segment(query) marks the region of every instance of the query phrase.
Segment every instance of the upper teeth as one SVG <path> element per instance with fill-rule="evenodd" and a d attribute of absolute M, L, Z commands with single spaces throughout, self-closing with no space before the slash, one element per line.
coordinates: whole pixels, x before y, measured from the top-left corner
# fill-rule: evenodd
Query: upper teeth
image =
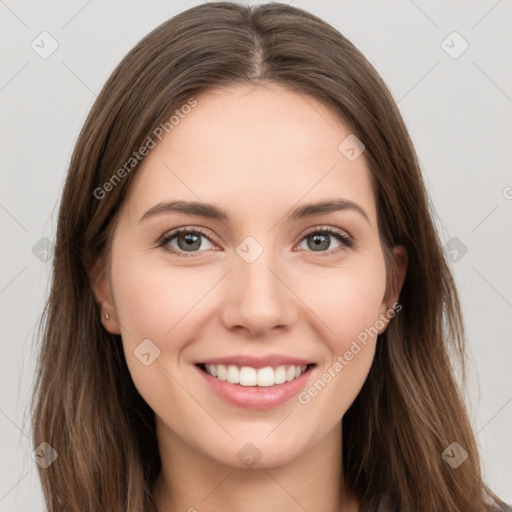
<path fill-rule="evenodd" d="M 305 372 L 307 366 L 287 366 L 283 365 L 275 368 L 269 367 L 258 369 L 246 366 L 240 367 L 233 365 L 226 366 L 221 364 L 206 364 L 205 367 L 208 374 L 223 381 L 244 386 L 271 386 L 293 380 Z"/>

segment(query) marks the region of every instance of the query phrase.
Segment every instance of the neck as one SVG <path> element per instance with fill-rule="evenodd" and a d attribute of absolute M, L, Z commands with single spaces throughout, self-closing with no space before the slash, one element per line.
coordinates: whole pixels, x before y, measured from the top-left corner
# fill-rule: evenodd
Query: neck
<path fill-rule="evenodd" d="M 286 510 L 290 512 L 358 512 L 356 497 L 343 486 L 341 424 L 326 435 L 320 444 L 281 465 L 268 467 L 258 463 L 253 468 L 241 468 L 227 466 L 205 455 L 184 442 L 157 419 L 157 433 L 162 464 L 162 469 L 153 487 L 153 495 L 159 512 L 176 512 L 181 511 L 198 512 L 206 509 L 210 512 L 233 510 L 240 512 L 270 512 Z"/>

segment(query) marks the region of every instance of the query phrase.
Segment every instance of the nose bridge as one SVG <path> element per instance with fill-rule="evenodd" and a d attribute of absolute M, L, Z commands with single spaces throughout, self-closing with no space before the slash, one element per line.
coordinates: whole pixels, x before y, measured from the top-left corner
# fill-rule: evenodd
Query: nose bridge
<path fill-rule="evenodd" d="M 228 326 L 242 326 L 254 333 L 263 332 L 278 326 L 285 326 L 294 321 L 295 316 L 294 312 L 293 295 L 285 284 L 286 280 L 286 272 L 281 271 L 284 265 L 280 265 L 274 251 L 269 247 L 264 247 L 252 237 L 247 237 L 237 248 L 227 293 L 229 297 L 224 314 L 224 319 Z"/>

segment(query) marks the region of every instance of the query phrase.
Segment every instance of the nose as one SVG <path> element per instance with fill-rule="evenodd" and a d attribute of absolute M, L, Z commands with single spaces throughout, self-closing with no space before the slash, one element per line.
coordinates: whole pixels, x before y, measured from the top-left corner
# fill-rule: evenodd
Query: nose
<path fill-rule="evenodd" d="M 224 284 L 224 299 L 221 314 L 221 320 L 227 329 L 249 333 L 251 337 L 265 337 L 275 330 L 281 331 L 291 327 L 298 317 L 298 300 L 289 284 L 289 275 L 266 250 L 256 261 L 249 263 L 240 258 L 235 259 L 234 267 Z"/>

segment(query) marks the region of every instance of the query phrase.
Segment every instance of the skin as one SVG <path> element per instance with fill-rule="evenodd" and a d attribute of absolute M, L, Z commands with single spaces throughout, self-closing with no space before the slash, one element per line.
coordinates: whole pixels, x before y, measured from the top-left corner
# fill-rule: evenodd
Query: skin
<path fill-rule="evenodd" d="M 376 338 L 372 336 L 352 360 L 306 405 L 293 398 L 273 409 L 256 411 L 230 405 L 210 390 L 193 364 L 204 359 L 239 354 L 265 355 L 275 353 L 301 357 L 317 363 L 304 389 L 312 385 L 346 352 L 360 333 L 384 318 L 378 332 L 385 330 L 388 320 L 384 315 L 397 301 L 406 270 L 407 255 L 401 245 L 393 249 L 398 287 L 394 293 L 387 284 L 384 255 L 377 226 L 376 203 L 364 154 L 350 162 L 337 147 L 351 132 L 327 105 L 274 84 L 261 86 L 239 85 L 208 91 L 197 97 L 198 104 L 143 160 L 121 209 L 108 256 L 91 275 L 97 300 L 102 305 L 104 329 L 121 335 L 127 363 L 137 389 L 155 412 L 159 446 L 163 468 L 153 489 L 159 511 L 321 511 L 358 511 L 359 501 L 342 482 L 341 419 L 362 388 L 374 357 Z M 226 222 L 171 211 L 139 221 L 145 212 L 162 201 L 177 200 L 210 202 L 228 211 L 233 220 Z M 179 227 L 202 228 L 208 236 L 190 257 L 181 257 L 156 245 L 163 235 Z M 341 198 L 357 203 L 369 217 L 348 209 L 289 222 L 284 216 L 299 204 Z M 351 236 L 354 247 L 344 247 L 334 236 L 327 236 L 327 249 L 314 250 L 306 235 L 327 225 Z M 161 353 L 149 366 L 143 365 L 133 352 L 144 339 L 151 339 Z M 250 264 L 235 251 L 247 236 L 253 236 L 264 252 Z M 236 454 L 249 441 L 263 454 L 254 467 L 246 467 Z M 175 238 L 168 246 L 189 255 Z"/>

